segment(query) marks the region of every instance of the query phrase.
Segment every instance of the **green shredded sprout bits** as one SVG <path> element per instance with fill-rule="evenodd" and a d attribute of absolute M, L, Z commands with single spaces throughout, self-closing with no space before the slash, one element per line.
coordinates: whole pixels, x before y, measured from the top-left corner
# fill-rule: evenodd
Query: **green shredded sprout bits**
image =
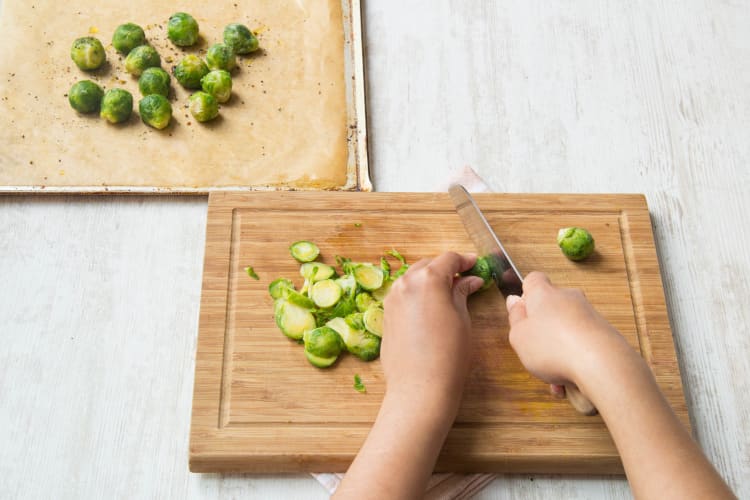
<path fill-rule="evenodd" d="M 256 272 L 254 270 L 252 266 L 248 266 L 244 268 L 244 269 L 248 276 L 256 280 L 260 279 Z"/>
<path fill-rule="evenodd" d="M 366 388 L 361 379 L 359 375 L 360 374 L 355 374 L 354 377 L 354 384 L 353 386 L 355 390 L 361 393 L 366 393 Z"/>

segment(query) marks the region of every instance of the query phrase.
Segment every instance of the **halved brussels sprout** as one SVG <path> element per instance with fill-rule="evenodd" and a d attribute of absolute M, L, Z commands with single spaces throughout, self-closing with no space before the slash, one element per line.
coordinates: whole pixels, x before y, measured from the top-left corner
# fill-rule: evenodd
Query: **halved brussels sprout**
<path fill-rule="evenodd" d="M 255 35 L 244 25 L 237 23 L 232 23 L 225 27 L 223 35 L 224 43 L 231 48 L 235 54 L 245 54 L 253 52 L 259 48 L 259 42 Z"/>
<path fill-rule="evenodd" d="M 201 86 L 203 90 L 214 96 L 219 103 L 225 103 L 230 99 L 232 90 L 232 79 L 230 73 L 225 70 L 213 70 L 206 74 L 201 80 Z"/>
<path fill-rule="evenodd" d="M 313 282 L 328 279 L 335 275 L 335 270 L 333 267 L 323 263 L 317 262 L 305 262 L 300 267 L 300 275 L 304 278 Z"/>
<path fill-rule="evenodd" d="M 371 361 L 380 355 L 381 338 L 366 331 L 355 329 L 350 326 L 344 318 L 337 317 L 332 319 L 326 323 L 326 326 L 336 331 L 340 336 L 346 348 L 349 352 L 366 361 Z"/>
<path fill-rule="evenodd" d="M 72 86 L 68 94 L 68 99 L 72 108 L 81 113 L 91 113 L 100 109 L 101 103 L 104 93 L 101 87 L 95 83 L 89 80 L 84 80 L 76 83 Z"/>
<path fill-rule="evenodd" d="M 354 268 L 353 274 L 358 284 L 364 289 L 370 291 L 376 290 L 383 285 L 384 277 L 382 269 L 371 264 L 365 263 L 361 264 L 357 264 Z"/>
<path fill-rule="evenodd" d="M 273 299 L 283 298 L 284 289 L 287 288 L 294 290 L 294 285 L 292 281 L 288 279 L 284 278 L 279 278 L 269 283 L 269 293 Z"/>
<path fill-rule="evenodd" d="M 114 124 L 126 121 L 131 117 L 133 108 L 133 98 L 130 92 L 123 89 L 116 88 L 108 90 L 104 95 L 101 104 L 100 117 L 105 119 L 109 122 Z"/>
<path fill-rule="evenodd" d="M 154 67 L 159 67 L 161 63 L 160 57 L 157 51 L 152 47 L 148 45 L 140 45 L 130 51 L 125 60 L 125 70 L 129 73 L 135 76 L 140 76 L 147 68 Z"/>
<path fill-rule="evenodd" d="M 172 108 L 167 98 L 159 94 L 150 94 L 139 101 L 139 111 L 142 121 L 146 124 L 157 129 L 163 129 L 169 125 L 172 115 Z"/>
<path fill-rule="evenodd" d="M 316 282 L 312 285 L 310 295 L 315 304 L 319 307 L 324 308 L 330 308 L 337 304 L 342 295 L 342 289 L 334 280 L 328 279 Z"/>
<path fill-rule="evenodd" d="M 171 80 L 169 73 L 160 67 L 149 67 L 141 75 L 138 82 L 139 89 L 143 96 L 154 94 L 159 94 L 168 97 Z"/>
<path fill-rule="evenodd" d="M 196 20 L 189 14 L 183 12 L 179 12 L 174 14 L 169 18 L 167 26 L 168 38 L 176 45 L 183 47 L 195 44 L 198 39 L 199 33 L 199 26 Z"/>
<path fill-rule="evenodd" d="M 274 310 L 276 324 L 282 332 L 288 337 L 295 340 L 302 339 L 305 332 L 316 328 L 316 323 L 313 314 L 308 310 L 284 299 L 276 299 Z"/>
<path fill-rule="evenodd" d="M 71 58 L 80 69 L 85 71 L 89 71 L 97 69 L 106 61 L 106 54 L 102 44 L 96 37 L 83 37 L 75 40 L 72 45 L 70 54 Z"/>
<path fill-rule="evenodd" d="M 197 89 L 201 87 L 201 79 L 210 71 L 202 59 L 195 55 L 191 54 L 184 57 L 173 69 L 173 74 L 180 84 L 187 89 Z"/>
<path fill-rule="evenodd" d="M 138 46 L 145 45 L 146 41 L 145 33 L 141 27 L 133 23 L 126 23 L 117 27 L 113 35 L 112 42 L 113 47 L 119 52 L 127 55 L 132 50 Z"/>
<path fill-rule="evenodd" d="M 364 312 L 368 309 L 374 304 L 378 304 L 378 302 L 374 299 L 370 293 L 362 292 L 357 294 L 355 298 L 356 307 L 359 312 Z"/>
<path fill-rule="evenodd" d="M 309 241 L 303 240 L 293 243 L 290 247 L 290 253 L 298 262 L 312 262 L 317 258 L 320 252 L 318 246 Z"/>
<path fill-rule="evenodd" d="M 344 346 L 342 339 L 334 329 L 324 326 L 308 331 L 306 331 L 303 336 L 305 348 L 305 355 L 310 363 L 319 368 L 325 368 L 330 366 L 336 361 Z"/>
<path fill-rule="evenodd" d="M 366 330 L 371 333 L 380 337 L 382 337 L 384 312 L 379 306 L 373 306 L 366 310 L 363 315 L 363 322 Z"/>

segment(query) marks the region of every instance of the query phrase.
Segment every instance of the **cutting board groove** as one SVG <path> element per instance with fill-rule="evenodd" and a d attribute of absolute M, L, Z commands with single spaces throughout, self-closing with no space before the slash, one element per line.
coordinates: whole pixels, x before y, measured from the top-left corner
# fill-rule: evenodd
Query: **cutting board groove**
<path fill-rule="evenodd" d="M 410 262 L 448 250 L 474 251 L 446 194 L 366 193 L 217 193 L 210 194 L 190 446 L 190 468 L 197 472 L 265 472 L 344 471 L 368 433 L 383 396 L 384 382 L 379 360 L 368 364 L 346 355 L 330 370 L 318 370 L 307 364 L 300 346 L 284 337 L 275 326 L 267 285 L 274 279 L 283 275 L 301 284 L 297 263 L 289 256 L 288 245 L 301 238 L 318 242 L 322 261 L 333 264 L 336 254 L 374 263 L 386 250 L 396 247 Z M 477 194 L 477 201 L 523 273 L 538 269 L 547 272 L 556 284 L 582 288 L 590 300 L 645 358 L 672 407 L 686 426 L 689 422 L 665 302 L 647 204 L 642 195 L 531 195 Z M 506 472 L 622 473 L 622 463 L 601 418 L 580 416 L 566 402 L 549 397 L 546 385 L 526 372 L 508 343 L 507 319 L 500 294 L 487 292 L 469 299 L 473 325 L 473 364 L 459 413 L 436 466 L 441 471 Z M 573 263 L 562 256 L 554 241 L 558 228 L 577 224 L 593 231 L 598 251 L 584 263 Z M 354 373 L 361 374 L 368 394 L 358 394 L 352 387 Z M 262 279 L 252 281 L 243 270 L 251 264 Z"/>

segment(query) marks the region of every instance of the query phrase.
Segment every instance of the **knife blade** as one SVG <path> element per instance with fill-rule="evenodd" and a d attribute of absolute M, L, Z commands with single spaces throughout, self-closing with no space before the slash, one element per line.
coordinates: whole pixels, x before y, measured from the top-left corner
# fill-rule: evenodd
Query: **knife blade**
<path fill-rule="evenodd" d="M 459 184 L 452 184 L 449 189 L 449 194 L 469 236 L 476 248 L 480 257 L 488 257 L 492 260 L 493 278 L 498 288 L 504 296 L 512 294 L 521 296 L 522 292 L 523 277 L 517 268 L 474 200 L 465 188 Z"/>
<path fill-rule="evenodd" d="M 484 256 L 492 259 L 493 277 L 500 292 L 506 297 L 511 294 L 522 296 L 523 277 L 515 265 L 499 239 L 476 203 L 466 189 L 461 184 L 452 184 L 449 189 L 449 194 L 468 234 L 475 246 L 480 257 Z M 594 415 L 598 413 L 594 405 L 573 384 L 565 384 L 565 392 L 568 400 L 576 410 L 584 415 Z"/>

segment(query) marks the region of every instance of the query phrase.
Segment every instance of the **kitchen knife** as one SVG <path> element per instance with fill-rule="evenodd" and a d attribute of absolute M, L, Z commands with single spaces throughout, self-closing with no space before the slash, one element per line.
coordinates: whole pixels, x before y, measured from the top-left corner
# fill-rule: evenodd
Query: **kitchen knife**
<path fill-rule="evenodd" d="M 492 275 L 500 292 L 506 297 L 511 294 L 521 296 L 522 290 L 523 277 L 515 265 L 474 200 L 465 188 L 459 184 L 453 184 L 449 189 L 449 194 L 469 236 L 476 248 L 479 256 L 490 257 L 494 271 Z M 565 385 L 566 395 L 573 407 L 579 412 L 585 415 L 594 415 L 598 412 L 591 402 L 574 385 Z"/>

